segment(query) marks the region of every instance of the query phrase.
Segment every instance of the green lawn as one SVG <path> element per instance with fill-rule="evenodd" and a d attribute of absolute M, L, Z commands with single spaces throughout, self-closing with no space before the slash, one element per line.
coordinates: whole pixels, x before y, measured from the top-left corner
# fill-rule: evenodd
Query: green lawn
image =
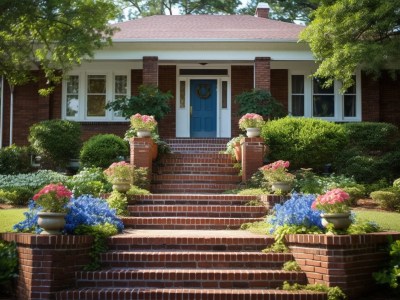
<path fill-rule="evenodd" d="M 400 213 L 389 212 L 385 212 L 369 210 L 356 210 L 354 211 L 356 215 L 356 216 L 361 217 L 360 218 L 376 222 L 379 225 L 385 230 L 391 230 L 400 232 Z"/>
<path fill-rule="evenodd" d="M 24 208 L 20 209 L 0 209 L 0 232 L 7 232 L 12 231 L 12 226 L 17 223 L 23 220 L 24 219 L 23 212 L 27 211 L 27 208 Z"/>

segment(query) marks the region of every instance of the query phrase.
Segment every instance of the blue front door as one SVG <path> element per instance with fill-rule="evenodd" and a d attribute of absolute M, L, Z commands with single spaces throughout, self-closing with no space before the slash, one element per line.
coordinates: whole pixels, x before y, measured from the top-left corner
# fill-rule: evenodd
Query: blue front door
<path fill-rule="evenodd" d="M 190 80 L 190 96 L 191 108 L 190 131 L 191 137 L 216 137 L 216 127 L 217 112 L 216 107 L 217 97 L 216 92 L 217 80 Z"/>

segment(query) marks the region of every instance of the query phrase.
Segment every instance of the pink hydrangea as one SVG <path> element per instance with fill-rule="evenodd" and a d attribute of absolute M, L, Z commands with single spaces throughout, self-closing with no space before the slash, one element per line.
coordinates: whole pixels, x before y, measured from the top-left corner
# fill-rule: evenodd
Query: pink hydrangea
<path fill-rule="evenodd" d="M 38 193 L 33 196 L 33 200 L 37 201 L 38 200 L 43 196 L 48 194 L 52 194 L 54 199 L 54 200 L 61 199 L 69 198 L 72 196 L 72 192 L 64 186 L 61 184 L 49 184 L 42 188 Z"/>
<path fill-rule="evenodd" d="M 264 176 L 268 181 L 272 183 L 275 182 L 293 182 L 294 178 L 293 174 L 288 173 L 288 169 L 290 165 L 289 161 L 278 160 L 278 161 L 272 163 L 259 168 L 259 170 L 263 172 Z"/>
<path fill-rule="evenodd" d="M 263 117 L 257 114 L 253 113 L 247 113 L 240 118 L 239 122 L 239 126 L 241 129 L 252 128 L 257 128 L 261 127 L 264 122 Z"/>
<path fill-rule="evenodd" d="M 157 125 L 157 122 L 153 116 L 146 115 L 142 115 L 138 113 L 131 117 L 131 127 L 137 130 L 149 130 L 151 131 L 155 129 Z"/>
<path fill-rule="evenodd" d="M 350 198 L 349 194 L 341 189 L 338 188 L 330 190 L 323 195 L 318 196 L 312 204 L 312 209 L 317 210 L 317 209 L 328 213 L 340 213 L 349 211 L 348 203 L 347 202 Z"/>

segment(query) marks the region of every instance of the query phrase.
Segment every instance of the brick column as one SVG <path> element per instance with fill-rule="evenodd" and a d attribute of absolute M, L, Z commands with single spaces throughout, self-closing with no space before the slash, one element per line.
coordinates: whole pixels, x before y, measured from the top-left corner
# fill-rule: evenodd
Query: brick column
<path fill-rule="evenodd" d="M 250 179 L 253 174 L 261 167 L 263 166 L 264 146 L 264 140 L 258 136 L 253 138 L 243 138 L 240 143 L 242 148 L 242 181 L 244 182 Z"/>
<path fill-rule="evenodd" d="M 256 57 L 254 63 L 254 87 L 257 89 L 264 89 L 270 91 L 271 87 L 271 82 L 270 57 Z"/>
<path fill-rule="evenodd" d="M 143 57 L 143 84 L 148 85 L 153 85 L 158 86 L 158 57 L 145 57 L 147 56 Z"/>
<path fill-rule="evenodd" d="M 90 258 L 89 254 L 92 244 L 93 238 L 89 236 L 57 235 L 38 235 L 15 233 L 2 233 L 0 239 L 7 241 L 15 241 L 17 245 L 18 256 L 19 260 L 19 272 L 17 290 L 17 298 L 25 300 L 36 300 L 55 299 L 54 293 L 75 286 L 75 272 L 80 271 L 90 262 Z"/>
<path fill-rule="evenodd" d="M 152 168 L 152 146 L 153 142 L 151 138 L 139 138 L 135 137 L 130 140 L 130 162 L 132 166 L 138 168 L 142 167 L 144 168 L 148 168 L 148 179 L 151 180 Z"/>
<path fill-rule="evenodd" d="M 350 299 L 361 299 L 360 296 L 365 295 L 377 286 L 371 273 L 380 271 L 390 259 L 387 247 L 390 239 L 396 240 L 400 238 L 400 233 L 381 232 L 376 233 L 355 235 L 334 235 L 312 234 L 300 234 L 286 235 L 286 243 L 290 249 L 297 263 L 306 274 L 309 283 L 321 283 L 331 287 L 339 286 Z"/>

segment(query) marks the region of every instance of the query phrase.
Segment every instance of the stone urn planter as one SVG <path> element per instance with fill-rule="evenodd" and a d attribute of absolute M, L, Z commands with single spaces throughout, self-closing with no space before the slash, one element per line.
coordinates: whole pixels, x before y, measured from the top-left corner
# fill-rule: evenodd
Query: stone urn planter
<path fill-rule="evenodd" d="M 247 137 L 251 138 L 254 137 L 259 137 L 260 135 L 260 128 L 246 128 L 246 133 Z"/>
<path fill-rule="evenodd" d="M 130 185 L 131 186 L 129 181 L 116 181 L 114 182 L 112 187 L 114 191 L 115 190 L 121 193 L 125 193 L 130 189 Z"/>
<path fill-rule="evenodd" d="M 292 189 L 292 183 L 290 182 L 273 182 L 271 185 L 271 187 L 273 191 L 277 191 L 279 190 L 285 193 L 287 193 L 291 191 Z"/>
<path fill-rule="evenodd" d="M 38 212 L 38 225 L 44 230 L 40 233 L 43 234 L 61 234 L 61 230 L 64 228 L 65 224 L 65 219 L 66 213 L 43 212 Z"/>
<path fill-rule="evenodd" d="M 345 230 L 350 226 L 352 222 L 350 218 L 350 212 L 345 212 L 347 213 L 322 213 L 321 216 L 321 221 L 322 225 L 326 228 L 331 224 L 333 225 L 334 229 L 341 230 Z"/>
<path fill-rule="evenodd" d="M 137 136 L 140 138 L 149 137 L 151 136 L 151 132 L 148 130 L 138 130 L 137 132 Z"/>

